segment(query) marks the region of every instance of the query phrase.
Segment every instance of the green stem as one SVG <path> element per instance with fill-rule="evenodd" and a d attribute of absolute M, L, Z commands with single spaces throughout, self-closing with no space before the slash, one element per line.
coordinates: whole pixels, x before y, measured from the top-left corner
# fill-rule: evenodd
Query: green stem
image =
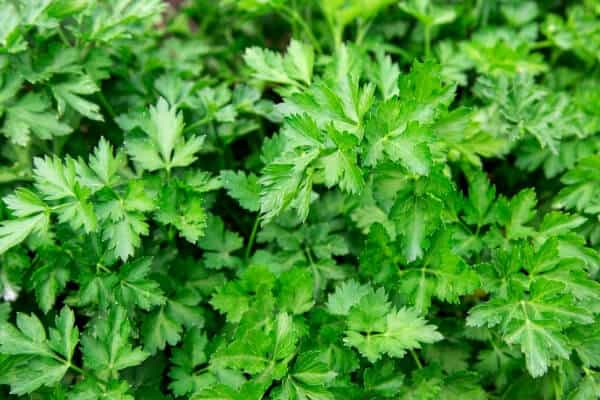
<path fill-rule="evenodd" d="M 553 384 L 555 397 L 556 400 L 561 400 L 562 398 L 562 391 L 559 384 L 558 379 L 557 381 L 556 377 L 553 377 L 552 382 L 553 380 Z"/>
<path fill-rule="evenodd" d="M 62 26 L 59 25 L 57 29 L 59 35 L 64 44 L 69 47 L 73 47 L 72 46 L 67 37 L 62 27 Z"/>
<path fill-rule="evenodd" d="M 342 44 L 343 35 L 343 31 L 344 27 L 340 27 L 336 22 L 329 18 L 326 18 L 327 24 L 329 28 L 332 37 L 333 45 L 333 49 L 334 55 L 337 54 Z"/>
<path fill-rule="evenodd" d="M 16 182 L 31 182 L 33 179 L 27 171 L 23 171 L 10 169 L 5 169 L 7 170 L 0 171 L 0 184 L 4 184 Z"/>
<path fill-rule="evenodd" d="M 260 221 L 260 213 L 257 213 L 253 226 L 247 245 L 245 251 L 245 258 L 246 262 L 249 258 L 255 241 L 255 239 Z"/>
<path fill-rule="evenodd" d="M 67 138 L 66 136 L 60 136 L 55 138 L 55 139 L 52 143 L 53 150 L 53 154 L 59 156 L 61 155 L 63 148 L 66 144 Z"/>
<path fill-rule="evenodd" d="M 113 121 L 117 116 L 117 115 L 112 107 L 102 92 L 103 91 L 98 91 L 96 94 L 100 102 L 109 115 Z"/>
<path fill-rule="evenodd" d="M 96 267 L 100 270 L 103 271 L 107 273 L 112 273 L 112 271 L 110 270 L 102 264 L 101 263 L 97 263 Z"/>
<path fill-rule="evenodd" d="M 294 23 L 301 27 L 307 36 L 312 45 L 318 53 L 322 53 L 322 50 L 320 44 L 317 39 L 314 35 L 311 28 L 306 23 L 303 18 L 299 15 L 295 9 L 283 6 L 277 8 L 284 14 L 284 17 L 289 18 L 289 22 L 293 25 Z"/>
<path fill-rule="evenodd" d="M 70 363 L 69 364 L 69 368 L 84 376 L 88 376 L 88 374 L 86 371 L 79 367 Z"/>
<path fill-rule="evenodd" d="M 314 265 L 314 260 L 312 256 L 310 248 L 307 245 L 304 249 L 306 255 L 308 260 L 311 265 Z"/>
<path fill-rule="evenodd" d="M 60 363 L 68 366 L 68 368 L 87 378 L 93 379 L 103 386 L 103 389 L 107 382 L 102 379 L 97 377 L 95 374 L 91 374 L 87 371 L 82 368 L 75 365 L 69 360 L 63 358 L 59 356 L 52 352 L 53 353 L 48 353 L 48 356 L 53 359 Z"/>
<path fill-rule="evenodd" d="M 334 36 L 335 54 L 338 54 L 339 50 L 342 46 L 343 36 L 343 27 L 336 26 L 333 27 L 334 30 L 333 33 Z"/>
<path fill-rule="evenodd" d="M 424 27 L 425 57 L 429 58 L 431 50 L 430 48 L 431 44 L 431 28 L 429 24 L 425 24 Z"/>
<path fill-rule="evenodd" d="M 550 40 L 546 40 L 538 42 L 532 44 L 531 49 L 539 49 L 544 48 L 551 47 L 555 44 Z"/>
<path fill-rule="evenodd" d="M 410 53 L 403 49 L 398 46 L 391 44 L 379 44 L 379 47 L 384 50 L 385 50 L 386 53 L 389 53 L 400 56 L 402 58 L 406 61 L 411 61 L 413 57 L 412 57 Z"/>
<path fill-rule="evenodd" d="M 358 25 L 357 33 L 356 42 L 357 45 L 361 45 L 369 30 L 372 25 L 373 19 L 371 19 L 365 23 L 362 19 L 361 19 Z"/>
<path fill-rule="evenodd" d="M 419 369 L 422 369 L 423 367 L 423 365 L 421 361 L 416 353 L 413 349 L 410 349 L 409 351 L 411 355 Z"/>
<path fill-rule="evenodd" d="M 211 121 L 210 115 L 208 115 L 203 118 L 199 120 L 196 121 L 188 126 L 184 129 L 184 132 L 189 132 L 194 129 L 207 123 Z"/>

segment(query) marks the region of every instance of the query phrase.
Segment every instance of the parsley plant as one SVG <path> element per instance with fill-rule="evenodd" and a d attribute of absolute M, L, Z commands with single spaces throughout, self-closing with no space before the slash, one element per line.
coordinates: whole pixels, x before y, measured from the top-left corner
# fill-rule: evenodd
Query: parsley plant
<path fill-rule="evenodd" d="M 0 386 L 1 399 L 98 400 L 386 400 L 483 400 L 487 399 L 592 400 L 600 397 L 600 1 L 432 0 L 4 0 L 0 2 Z"/>

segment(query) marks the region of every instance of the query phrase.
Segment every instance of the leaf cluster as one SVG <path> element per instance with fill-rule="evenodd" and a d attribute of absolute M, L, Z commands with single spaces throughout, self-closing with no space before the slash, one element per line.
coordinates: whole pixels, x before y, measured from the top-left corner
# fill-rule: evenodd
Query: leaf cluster
<path fill-rule="evenodd" d="M 7 0 L 0 7 L 0 398 L 67 400 L 238 400 L 597 399 L 600 395 L 600 5 L 594 0 L 575 2 L 516 1 L 210 0 Z"/>

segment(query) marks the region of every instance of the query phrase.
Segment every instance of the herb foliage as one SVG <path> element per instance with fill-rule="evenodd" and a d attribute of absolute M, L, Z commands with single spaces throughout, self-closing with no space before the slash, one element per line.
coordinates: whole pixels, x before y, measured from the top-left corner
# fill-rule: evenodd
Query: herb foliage
<path fill-rule="evenodd" d="M 586 1 L 280 0 L 194 0 L 165 2 L 158 0 L 8 0 L 0 3 L 0 181 L 3 201 L 0 210 L 0 396 L 9 399 L 96 400 L 164 399 L 275 400 L 391 399 L 594 399 L 600 396 L 600 2 Z"/>

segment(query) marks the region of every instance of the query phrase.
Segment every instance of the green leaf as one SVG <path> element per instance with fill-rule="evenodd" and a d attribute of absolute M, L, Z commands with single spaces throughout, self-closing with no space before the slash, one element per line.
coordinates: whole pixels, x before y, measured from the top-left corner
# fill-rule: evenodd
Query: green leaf
<path fill-rule="evenodd" d="M 24 146 L 31 142 L 31 134 L 34 134 L 38 139 L 49 140 L 56 136 L 64 136 L 70 134 L 73 130 L 70 126 L 60 121 L 55 113 L 49 111 L 50 105 L 48 98 L 38 93 L 31 92 L 22 97 L 11 105 L 5 112 L 5 116 L 4 123 L 1 130 L 13 143 Z"/>
<path fill-rule="evenodd" d="M 600 204 L 598 201 L 599 196 L 598 187 L 598 171 L 600 171 L 600 157 L 596 156 L 592 156 L 582 160 L 577 166 L 568 172 L 561 178 L 561 182 L 566 185 L 558 194 L 555 199 L 553 205 L 556 208 L 567 208 L 594 214 L 600 214 Z"/>
<path fill-rule="evenodd" d="M 139 347 L 133 347 L 130 342 L 131 330 L 131 325 L 127 318 L 125 309 L 117 306 L 111 308 L 103 318 L 95 320 L 93 325 L 88 329 L 82 337 L 81 341 L 83 348 L 83 358 L 85 367 L 95 371 L 101 376 L 114 377 L 118 371 L 123 369 L 141 364 L 149 355 Z"/>
<path fill-rule="evenodd" d="M 433 26 L 447 24 L 453 21 L 456 17 L 456 13 L 454 9 L 450 7 L 445 7 L 437 6 L 428 0 L 411 0 L 407 1 L 400 2 L 400 8 L 405 12 L 413 16 L 420 22 L 426 26 Z"/>
<path fill-rule="evenodd" d="M 0 398 L 63 400 L 262 400 L 375 400 L 594 399 L 600 392 L 600 132 L 600 6 L 598 1 L 542 1 L 334 0 L 320 1 L 0 0 L 0 182 L 3 200 L 0 206 Z"/>
<path fill-rule="evenodd" d="M 409 262 L 422 258 L 429 244 L 428 240 L 441 226 L 446 218 L 451 220 L 455 211 L 454 201 L 455 191 L 452 182 L 442 173 L 438 171 L 426 177 L 420 177 L 413 181 L 404 179 L 399 183 L 398 187 L 394 188 L 396 192 L 390 212 L 390 218 L 395 224 L 396 231 L 400 238 L 402 256 Z"/>
<path fill-rule="evenodd" d="M 232 198 L 236 199 L 243 208 L 249 211 L 255 212 L 259 210 L 260 206 L 260 185 L 257 176 L 252 173 L 246 174 L 242 171 L 233 172 L 235 171 L 223 170 L 220 174 L 224 187 Z"/>
<path fill-rule="evenodd" d="M 142 128 L 148 137 L 143 138 L 135 137 L 126 141 L 125 145 L 128 153 L 137 164 L 142 168 L 149 171 L 164 169 L 168 171 L 175 167 L 184 167 L 193 163 L 196 159 L 196 154 L 202 147 L 204 140 L 204 136 L 192 136 L 189 140 L 185 140 L 183 133 L 184 123 L 182 113 L 178 112 L 175 106 L 170 106 L 162 96 L 155 106 L 151 106 L 148 114 L 142 121 Z"/>
<path fill-rule="evenodd" d="M 219 311 L 227 315 L 227 321 L 238 322 L 244 314 L 249 308 L 249 301 L 243 287 L 242 287 L 236 282 L 231 282 L 216 290 L 216 291 L 211 300 L 211 305 Z"/>
<path fill-rule="evenodd" d="M 198 241 L 198 245 L 205 251 L 203 258 L 206 266 L 212 269 L 235 268 L 241 264 L 241 260 L 237 257 L 231 254 L 243 247 L 243 239 L 237 233 L 231 232 L 226 230 L 223 222 L 220 218 L 211 215 L 208 219 L 207 227 L 205 235 Z"/>
<path fill-rule="evenodd" d="M 180 324 L 173 320 L 173 318 L 167 313 L 165 308 L 161 307 L 159 310 L 154 311 L 148 316 L 145 319 L 141 329 L 144 341 L 144 347 L 146 351 L 152 354 L 159 350 L 163 350 L 167 343 L 172 346 L 176 345 L 181 339 L 182 328 Z"/>
<path fill-rule="evenodd" d="M 50 329 L 50 336 L 49 345 L 54 351 L 63 356 L 66 360 L 70 362 L 73 356 L 74 351 L 79 341 L 79 331 L 75 324 L 75 317 L 73 311 L 67 307 L 64 307 L 56 318 L 55 323 L 57 329 Z"/>
<path fill-rule="evenodd" d="M 151 196 L 151 186 L 139 180 L 130 180 L 127 185 L 122 196 L 102 192 L 107 195 L 98 206 L 98 217 L 102 222 L 102 239 L 107 242 L 108 248 L 114 255 L 124 261 L 134 254 L 135 250 L 141 243 L 141 235 L 147 235 L 149 227 L 144 213 L 151 211 L 156 207 L 155 201 Z"/>
<path fill-rule="evenodd" d="M 99 121 L 103 121 L 99 106 L 80 96 L 83 95 L 90 95 L 100 90 L 88 75 L 82 75 L 71 80 L 53 84 L 52 89 L 53 94 L 57 102 L 59 115 L 63 114 L 67 104 L 75 110 L 88 118 Z"/>
<path fill-rule="evenodd" d="M 202 391 L 196 395 L 191 398 L 194 400 L 238 400 L 239 396 L 235 390 L 223 384 L 218 384 L 214 386 L 206 389 Z"/>
<path fill-rule="evenodd" d="M 34 163 L 35 167 L 34 174 L 36 181 L 36 187 L 42 194 L 45 200 L 58 202 L 60 206 L 56 207 L 60 222 L 68 222 L 74 230 L 82 228 L 88 233 L 96 229 L 97 223 L 97 218 L 92 205 L 89 200 L 90 192 L 79 184 L 76 175 L 76 162 L 72 159 L 68 157 L 64 163 L 58 158 L 35 158 Z"/>
<path fill-rule="evenodd" d="M 533 228 L 524 225 L 532 220 L 531 219 L 535 216 L 535 207 L 537 202 L 535 192 L 533 189 L 525 189 L 520 192 L 510 200 L 509 209 L 510 207 L 510 217 L 506 223 L 507 237 L 510 239 L 520 239 L 533 235 Z"/>
<path fill-rule="evenodd" d="M 560 92 L 553 93 L 535 84 L 533 75 L 524 73 L 517 73 L 510 79 L 505 76 L 497 78 L 481 77 L 475 88 L 476 95 L 497 106 L 500 114 L 500 123 L 498 127 L 500 132 L 513 140 L 531 134 L 539 143 L 542 148 L 548 148 L 553 154 L 557 154 L 559 145 L 562 139 L 571 135 L 581 135 L 577 121 L 577 112 L 573 109 L 569 97 Z"/>
<path fill-rule="evenodd" d="M 373 1 L 365 0 L 353 0 L 349 2 L 339 1 L 332 1 L 321 4 L 321 7 L 327 15 L 329 20 L 335 21 L 335 25 L 337 25 L 339 30 L 343 31 L 344 26 L 356 19 L 361 18 L 369 19 L 377 15 L 377 13 L 394 3 L 392 0 L 377 0 Z"/>
<path fill-rule="evenodd" d="M 134 304 L 145 310 L 149 310 L 155 306 L 163 305 L 166 300 L 158 283 L 146 277 L 151 272 L 152 258 L 141 258 L 123 265 L 119 273 L 121 280 L 119 286 L 119 297 L 124 304 L 130 306 Z"/>
<path fill-rule="evenodd" d="M 272 358 L 276 360 L 284 359 L 294 354 L 298 339 L 298 332 L 291 317 L 285 313 L 281 313 L 277 315 L 274 339 L 274 345 L 272 353 Z"/>
<path fill-rule="evenodd" d="M 592 325 L 575 326 L 568 331 L 569 344 L 572 345 L 575 351 L 586 367 L 598 367 L 600 364 L 600 354 L 598 350 L 600 347 L 600 325 L 596 322 Z"/>
<path fill-rule="evenodd" d="M 327 130 L 328 135 L 337 148 L 334 152 L 327 151 L 328 154 L 320 158 L 319 161 L 323 166 L 324 181 L 327 186 L 331 187 L 338 184 L 343 191 L 351 193 L 359 193 L 362 189 L 364 185 L 364 180 L 360 169 L 357 162 L 357 150 L 358 142 L 354 136 L 346 132 L 340 132 L 331 126 Z"/>
<path fill-rule="evenodd" d="M 598 377 L 596 372 L 592 374 L 586 374 L 586 376 L 582 378 L 576 387 L 570 392 L 568 396 L 568 400 L 580 400 L 598 398 L 600 395 L 600 384 L 598 381 Z"/>
<path fill-rule="evenodd" d="M 281 387 L 275 396 L 276 399 L 297 399 L 332 400 L 336 397 L 327 387 L 336 377 L 337 373 L 329 368 L 324 362 L 319 360 L 319 354 L 316 352 L 309 352 L 299 356 L 295 363 L 293 368 Z"/>
<path fill-rule="evenodd" d="M 135 248 L 140 246 L 141 242 L 140 235 L 148 235 L 148 226 L 143 217 L 139 215 L 131 213 L 125 213 L 122 218 L 105 226 L 103 230 L 103 240 L 108 241 L 109 248 L 113 250 L 115 255 L 122 260 L 127 260 L 130 256 L 134 255 Z"/>
<path fill-rule="evenodd" d="M 312 47 L 296 40 L 292 39 L 289 45 L 288 50 L 284 57 L 279 54 L 272 51 L 263 49 L 256 47 L 247 48 L 244 54 L 244 61 L 252 70 L 253 76 L 257 79 L 280 84 L 296 86 L 305 85 L 310 85 L 312 78 L 314 59 L 314 53 Z"/>
<path fill-rule="evenodd" d="M 352 307 L 359 303 L 362 298 L 369 293 L 369 287 L 366 285 L 362 285 L 352 279 L 342 284 L 336 288 L 335 292 L 329 295 L 327 305 L 328 312 L 335 315 L 348 315 Z"/>
<path fill-rule="evenodd" d="M 3 47 L 11 48 L 10 44 L 14 41 L 17 41 L 20 35 L 18 33 L 19 21 L 19 17 L 18 10 L 14 4 L 10 3 L 6 3 L 1 6 L 0 11 L 0 16 L 2 16 L 0 25 L 2 28 L 0 31 L 0 45 Z"/>
<path fill-rule="evenodd" d="M 241 278 L 237 280 L 229 281 L 215 291 L 210 302 L 213 307 L 227 316 L 227 320 L 231 322 L 239 322 L 246 312 L 250 310 L 251 303 L 264 301 L 268 304 L 273 302 L 272 290 L 275 284 L 275 276 L 263 265 L 257 264 L 249 267 L 241 273 Z"/>
<path fill-rule="evenodd" d="M 376 53 L 376 63 L 373 67 L 373 74 L 379 90 L 384 100 L 387 100 L 399 94 L 398 81 L 401 72 L 398 65 L 394 63 L 389 55 L 385 55 L 382 50 Z"/>
<path fill-rule="evenodd" d="M 30 234 L 37 232 L 45 232 L 49 224 L 49 217 L 45 214 L 38 214 L 30 217 L 20 218 L 21 219 L 3 221 L 0 225 L 0 253 L 4 253 L 9 249 L 19 244 L 27 238 Z"/>
<path fill-rule="evenodd" d="M 75 323 L 74 314 L 68 307 L 64 307 L 56 318 L 55 323 L 56 328 L 50 330 L 50 337 L 48 341 L 45 329 L 40 320 L 34 315 L 17 314 L 17 328 L 6 322 L 0 322 L 0 354 L 14 356 L 7 359 L 6 369 L 0 368 L 0 384 L 11 384 L 11 393 L 19 395 L 33 392 L 42 386 L 52 387 L 60 382 L 70 367 L 70 362 L 78 342 L 79 333 Z"/>
<path fill-rule="evenodd" d="M 18 364 L 14 367 L 16 371 L 11 374 L 9 380 L 0 378 L 0 383 L 6 384 L 10 384 L 11 388 L 11 394 L 18 395 L 24 395 L 35 391 L 43 386 L 52 387 L 60 383 L 69 368 L 68 365 L 49 359 L 35 359 L 30 361 L 26 361 L 26 364 Z"/>
<path fill-rule="evenodd" d="M 357 64 L 351 64 L 356 60 L 346 48 L 337 59 L 337 63 L 330 69 L 331 78 L 314 83 L 308 90 L 294 93 L 286 98 L 284 103 L 278 105 L 278 109 L 286 118 L 295 115 L 309 115 L 316 123 L 320 129 L 324 129 L 331 124 L 337 130 L 341 132 L 348 132 L 357 137 L 362 137 L 362 123 L 365 115 L 373 102 L 375 85 L 369 83 L 360 87 L 358 73 L 351 68 Z"/>
<path fill-rule="evenodd" d="M 111 144 L 103 137 L 101 137 L 94 151 L 89 157 L 89 166 L 81 159 L 78 160 L 76 167 L 78 176 L 81 183 L 95 192 L 105 187 L 112 187 L 120 183 L 122 178 L 121 174 L 125 172 L 127 168 L 127 160 L 123 149 L 119 149 L 115 150 Z"/>
<path fill-rule="evenodd" d="M 313 274 L 309 269 L 303 268 L 295 268 L 285 272 L 279 276 L 280 287 L 279 290 L 278 302 L 281 309 L 286 310 L 294 314 L 302 314 L 309 311 L 315 304 L 313 296 L 314 284 Z"/>
<path fill-rule="evenodd" d="M 562 284 L 541 279 L 532 283 L 529 296 L 522 299 L 515 296 L 506 299 L 496 298 L 476 306 L 471 310 L 467 319 L 467 326 L 481 326 L 485 325 L 492 327 L 500 324 L 500 332 L 504 340 L 510 344 L 516 343 L 520 345 L 521 349 L 525 356 L 528 371 L 532 376 L 537 377 L 543 375 L 549 367 L 551 361 L 558 358 L 568 358 L 571 350 L 568 345 L 567 339 L 563 332 L 565 328 L 572 324 L 588 324 L 594 321 L 587 310 L 576 306 L 571 296 L 564 294 L 564 288 Z"/>
<path fill-rule="evenodd" d="M 160 222 L 167 225 L 172 225 L 179 230 L 181 236 L 191 243 L 196 243 L 200 237 L 204 235 L 207 224 L 207 219 L 203 203 L 203 199 L 198 190 L 188 184 L 188 182 L 184 182 L 177 180 L 172 180 L 161 188 L 157 202 L 158 206 L 155 215 L 155 219 Z"/>
<path fill-rule="evenodd" d="M 410 115 L 401 101 L 395 97 L 381 104 L 374 112 L 368 122 L 365 133 L 367 141 L 365 164 L 373 167 L 386 158 L 394 162 L 398 162 L 414 174 L 425 175 L 429 173 L 432 162 L 431 155 L 428 144 L 433 138 L 432 133 L 426 128 L 410 122 Z"/>
<path fill-rule="evenodd" d="M 31 277 L 36 296 L 37 302 L 44 313 L 48 313 L 55 304 L 58 294 L 64 290 L 70 278 L 71 271 L 66 265 L 65 261 L 68 261 L 64 254 L 54 254 L 50 253 L 45 255 L 51 257 L 57 257 L 56 261 L 51 259 L 48 263 L 37 268 L 33 273 Z M 59 260 L 58 257 L 64 257 Z"/>
<path fill-rule="evenodd" d="M 9 208 L 16 217 L 26 217 L 43 212 L 47 211 L 48 209 L 47 205 L 33 192 L 24 188 L 17 188 L 13 194 L 7 196 L 3 199 L 8 208 Z"/>
<path fill-rule="evenodd" d="M 526 324 L 515 323 L 507 328 L 505 339 L 509 344 L 517 343 L 521 345 L 521 350 L 525 356 L 528 370 L 532 376 L 537 377 L 543 375 L 547 370 L 551 357 L 555 357 L 568 358 L 570 352 L 563 337 L 554 333 L 555 325 L 551 322 L 538 322 L 532 323 L 528 320 Z"/>
<path fill-rule="evenodd" d="M 181 396 L 198 392 L 204 387 L 208 386 L 215 382 L 215 378 L 208 373 L 202 374 L 195 373 L 195 369 L 199 366 L 206 363 L 208 359 L 206 352 L 206 348 L 208 341 L 206 334 L 202 333 L 199 329 L 192 329 L 186 333 L 181 347 L 174 349 L 171 357 L 171 361 L 173 365 L 168 375 L 172 379 L 169 387 L 176 395 Z"/>
<path fill-rule="evenodd" d="M 365 184 L 357 159 L 357 138 L 348 132 L 340 131 L 331 124 L 322 129 L 318 126 L 315 120 L 306 114 L 287 117 L 281 135 L 286 141 L 284 151 L 263 169 L 263 175 L 259 181 L 262 187 L 261 194 L 261 212 L 267 222 L 290 206 L 298 211 L 298 215 L 303 221 L 308 215 L 312 194 L 313 179 L 320 179 L 329 187 L 337 185 L 345 192 L 359 193 Z"/>
<path fill-rule="evenodd" d="M 86 28 L 86 39 L 92 42 L 97 41 L 105 43 L 109 43 L 115 40 L 132 37 L 132 27 L 145 21 L 150 21 L 164 10 L 165 4 L 158 0 L 147 0 L 139 2 L 134 0 L 118 0 L 104 8 L 96 18 L 94 25 Z"/>
<path fill-rule="evenodd" d="M 399 273 L 399 291 L 407 298 L 409 303 L 414 305 L 417 311 L 423 313 L 428 311 L 433 297 L 443 301 L 456 304 L 460 303 L 460 296 L 469 294 L 479 287 L 479 277 L 466 264 L 463 259 L 454 254 L 450 247 L 453 241 L 450 231 L 441 231 L 432 238 L 432 246 L 421 264 L 403 268 Z"/>
<path fill-rule="evenodd" d="M 17 315 L 17 328 L 7 322 L 3 322 L 2 332 L 0 332 L 0 353 L 6 354 L 17 355 L 25 354 L 28 355 L 34 355 L 46 357 L 51 357 L 52 353 L 46 342 L 46 333 L 42 324 L 35 315 L 28 316 L 19 312 Z"/>
<path fill-rule="evenodd" d="M 395 370 L 393 363 L 389 361 L 374 365 L 364 370 L 363 378 L 365 390 L 369 393 L 386 397 L 392 397 L 400 392 L 400 388 L 403 386 L 405 377 L 400 372 Z"/>
<path fill-rule="evenodd" d="M 490 222 L 492 210 L 492 206 L 496 198 L 496 189 L 492 186 L 483 172 L 476 170 L 469 170 L 466 174 L 469 184 L 468 197 L 465 206 L 465 221 L 472 225 L 481 226 Z"/>
<path fill-rule="evenodd" d="M 347 318 L 347 328 L 344 339 L 345 344 L 354 347 L 373 364 L 384 354 L 393 357 L 403 357 L 407 349 L 421 348 L 421 343 L 433 343 L 443 339 L 442 335 L 437 331 L 437 327 L 427 324 L 427 321 L 420 317 L 416 310 L 406 308 L 396 309 L 391 306 L 383 289 L 379 289 L 375 291 L 371 289 L 369 293 L 363 296 L 358 303 L 351 308 Z"/>

